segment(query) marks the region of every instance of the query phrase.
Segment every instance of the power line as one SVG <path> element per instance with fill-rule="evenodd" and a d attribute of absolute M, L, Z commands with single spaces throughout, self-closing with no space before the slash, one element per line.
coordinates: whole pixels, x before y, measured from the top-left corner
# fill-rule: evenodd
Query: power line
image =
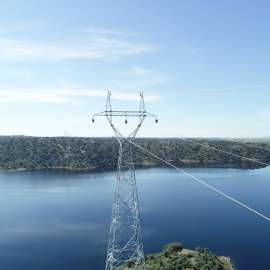
<path fill-rule="evenodd" d="M 204 94 L 196 93 L 198 94 L 194 93 L 179 93 L 179 95 L 184 95 L 201 96 L 210 96 L 208 95 L 215 96 L 223 96 L 228 95 L 232 96 L 239 95 L 255 95 L 270 94 L 270 92 L 247 92 L 243 93 L 202 93 Z"/>
<path fill-rule="evenodd" d="M 218 151 L 228 154 L 238 157 L 242 159 L 245 159 L 246 160 L 255 162 L 261 164 L 268 166 L 270 166 L 270 164 L 265 163 L 257 160 L 244 157 L 233 153 L 218 149 L 214 147 L 210 146 L 200 143 L 190 140 L 182 138 L 178 138 L 185 141 L 191 142 L 195 144 L 200 145 L 204 147 L 212 149 Z"/>
<path fill-rule="evenodd" d="M 243 144 L 254 147 L 260 149 L 270 151 L 270 149 L 268 148 L 266 148 L 258 146 L 245 142 L 235 140 L 231 139 L 223 139 L 225 140 L 233 142 L 235 142 Z"/>
<path fill-rule="evenodd" d="M 175 92 L 177 91 L 171 92 L 162 92 L 162 94 L 176 94 L 195 93 L 202 92 L 219 91 L 235 90 L 246 89 L 263 88 L 270 87 L 270 85 L 264 85 L 260 86 L 243 86 L 239 87 L 223 88 L 209 89 L 195 90 L 185 91 L 181 91 Z M 266 93 L 270 93 L 270 92 L 264 92 Z"/>
<path fill-rule="evenodd" d="M 231 200 L 240 205 L 251 211 L 269 221 L 270 221 L 270 218 L 269 218 L 253 209 L 235 199 L 226 194 L 222 192 L 210 185 L 195 177 L 181 169 L 177 167 L 163 159 L 152 153 L 144 148 L 129 140 L 120 133 L 119 134 L 122 138 L 138 148 L 142 150 L 147 153 L 163 162 L 181 172 L 193 179 L 210 188 L 220 194 Z"/>

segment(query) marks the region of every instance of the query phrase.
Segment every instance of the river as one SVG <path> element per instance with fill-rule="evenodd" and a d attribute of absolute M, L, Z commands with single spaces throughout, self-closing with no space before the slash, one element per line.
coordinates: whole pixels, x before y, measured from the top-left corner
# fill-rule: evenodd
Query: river
<path fill-rule="evenodd" d="M 59 170 L 51 171 L 7 172 L 0 172 L 0 270 L 26 270 L 52 270 L 56 269 L 75 270 L 104 270 L 115 179 L 115 172 L 70 172 Z M 269 269 L 270 239 L 270 222 L 181 173 L 173 169 L 165 168 L 153 168 L 149 169 L 140 169 L 136 171 L 145 253 L 154 253 L 162 251 L 164 245 L 173 242 L 182 242 L 187 249 L 194 249 L 198 246 L 207 247 L 214 253 L 218 255 L 230 256 L 237 270 L 262 270 Z M 200 179 L 269 217 L 270 213 L 270 168 L 251 170 L 241 170 L 225 168 L 184 168 L 187 172 Z"/>

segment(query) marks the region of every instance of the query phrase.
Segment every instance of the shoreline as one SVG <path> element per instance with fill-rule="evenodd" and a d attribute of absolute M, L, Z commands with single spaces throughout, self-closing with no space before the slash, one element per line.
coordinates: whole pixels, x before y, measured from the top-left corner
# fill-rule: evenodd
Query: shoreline
<path fill-rule="evenodd" d="M 266 167 L 263 167 L 256 168 L 240 167 L 244 164 L 242 163 L 235 163 L 221 162 L 217 161 L 213 162 L 187 161 L 183 161 L 180 163 L 174 165 L 180 168 L 185 168 L 189 167 L 196 168 L 213 168 L 234 169 L 247 170 L 262 169 Z M 91 172 L 95 171 L 99 171 L 116 170 L 116 165 L 115 167 L 110 165 L 110 166 L 105 167 L 97 166 L 93 166 L 85 168 L 76 168 L 56 166 L 50 167 L 38 168 L 34 168 L 30 169 L 24 168 L 9 169 L 5 170 L 4 169 L 0 169 L 0 173 L 3 172 L 17 172 L 32 171 L 55 170 L 64 170 L 74 172 L 83 172 L 87 171 Z M 171 166 L 162 166 L 158 164 L 150 162 L 148 163 L 135 163 L 137 169 L 158 168 L 162 168 L 169 167 Z"/>
<path fill-rule="evenodd" d="M 229 264 L 230 268 L 230 270 L 236 270 L 234 267 L 230 257 L 226 256 L 220 256 L 219 258 L 225 261 Z"/>

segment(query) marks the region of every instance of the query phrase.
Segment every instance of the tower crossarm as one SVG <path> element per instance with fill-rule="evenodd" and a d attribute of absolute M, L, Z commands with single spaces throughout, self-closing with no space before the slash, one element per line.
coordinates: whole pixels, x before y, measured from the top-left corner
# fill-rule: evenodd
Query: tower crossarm
<path fill-rule="evenodd" d="M 104 111 L 93 115 L 96 116 L 101 116 L 110 117 L 114 116 L 123 117 L 157 117 L 156 115 L 143 111 Z"/>

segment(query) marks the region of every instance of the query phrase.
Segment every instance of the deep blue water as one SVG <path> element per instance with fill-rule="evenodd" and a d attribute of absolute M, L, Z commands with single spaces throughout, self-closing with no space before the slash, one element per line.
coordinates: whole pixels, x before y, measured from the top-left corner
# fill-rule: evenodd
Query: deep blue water
<path fill-rule="evenodd" d="M 57 171 L 43 171 L 39 172 L 22 172 L 0 173 L 0 270 L 7 270 L 25 269 L 30 270 L 52 270 L 56 269 L 75 270 L 104 270 L 115 179 L 115 172 L 85 173 L 80 173 Z M 162 251 L 164 245 L 176 241 L 182 242 L 185 248 L 194 249 L 198 246 L 207 247 L 215 254 L 230 256 L 235 264 L 237 270 L 265 270 L 270 269 L 269 257 L 270 251 L 270 222 L 260 217 L 174 169 L 160 168 L 142 169 L 136 171 L 145 253 L 154 253 Z M 270 213 L 270 168 L 255 170 L 246 170 L 203 168 L 186 168 L 186 171 L 269 217 Z"/>

